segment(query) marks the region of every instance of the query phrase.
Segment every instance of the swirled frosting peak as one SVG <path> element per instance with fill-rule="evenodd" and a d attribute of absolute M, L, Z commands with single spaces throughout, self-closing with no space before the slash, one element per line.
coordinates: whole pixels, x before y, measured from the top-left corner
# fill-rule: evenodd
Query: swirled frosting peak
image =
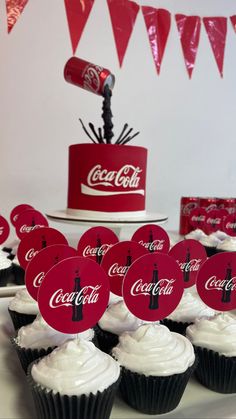
<path fill-rule="evenodd" d="M 215 315 L 215 311 L 206 305 L 200 298 L 197 294 L 193 295 L 190 291 L 185 291 L 182 297 L 180 302 L 176 308 L 168 317 L 170 319 L 174 321 L 185 322 L 190 323 L 194 322 L 196 318 L 211 317 Z"/>
<path fill-rule="evenodd" d="M 68 340 L 61 346 L 57 348 L 49 355 L 43 358 L 36 364 L 32 368 L 32 376 L 35 382 L 47 389 L 51 389 L 63 395 L 77 395 L 101 392 L 115 382 L 116 382 L 120 374 L 120 368 L 118 363 L 109 355 L 101 351 L 91 342 L 86 341 L 82 339 Z"/>
<path fill-rule="evenodd" d="M 31 297 L 26 288 L 25 288 L 18 291 L 17 292 L 14 298 L 10 301 L 9 305 L 9 309 L 17 312 L 26 314 L 37 315 L 39 312 L 39 310 L 37 302 Z"/>
<path fill-rule="evenodd" d="M 183 336 L 174 332 L 170 332 L 168 328 L 162 325 L 148 324 L 140 326 L 136 331 L 122 333 L 119 338 L 119 343 L 112 351 L 113 356 L 121 365 L 130 370 L 148 376 L 168 376 L 174 374 L 181 373 L 185 371 L 194 363 L 195 357 L 192 344 Z"/>

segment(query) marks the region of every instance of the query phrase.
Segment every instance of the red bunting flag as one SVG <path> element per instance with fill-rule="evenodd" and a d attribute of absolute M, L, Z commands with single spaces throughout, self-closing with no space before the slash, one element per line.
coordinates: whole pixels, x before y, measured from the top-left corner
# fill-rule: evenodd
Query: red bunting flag
<path fill-rule="evenodd" d="M 166 45 L 170 29 L 171 19 L 169 11 L 162 9 L 157 9 L 152 7 L 146 6 L 142 6 L 142 10 L 149 39 L 150 44 L 153 57 L 156 67 L 157 73 L 160 74 L 161 65 Z"/>
<path fill-rule="evenodd" d="M 176 14 L 175 17 L 179 34 L 186 66 L 190 78 L 191 78 L 194 67 L 199 43 L 200 35 L 201 22 L 200 17 L 196 16 L 186 16 L 182 14 Z"/>
<path fill-rule="evenodd" d="M 72 47 L 73 55 L 76 50 L 89 16 L 95 0 L 65 0 L 65 6 L 67 17 L 70 35 Z"/>
<path fill-rule="evenodd" d="M 204 17 L 203 20 L 204 24 L 212 49 L 221 77 L 223 77 L 223 71 L 224 55 L 226 38 L 227 30 L 227 17 Z"/>
<path fill-rule="evenodd" d="M 8 33 L 10 33 L 15 24 L 21 15 L 28 1 L 29 0 L 6 0 L 7 21 L 8 27 Z"/>
<path fill-rule="evenodd" d="M 133 29 L 139 9 L 139 5 L 132 1 L 126 0 L 107 0 L 113 31 L 120 67 L 122 66 L 123 61 L 129 41 L 130 37 L 132 33 Z"/>
<path fill-rule="evenodd" d="M 230 17 L 231 22 L 235 32 L 236 32 L 236 15 L 234 15 Z"/>

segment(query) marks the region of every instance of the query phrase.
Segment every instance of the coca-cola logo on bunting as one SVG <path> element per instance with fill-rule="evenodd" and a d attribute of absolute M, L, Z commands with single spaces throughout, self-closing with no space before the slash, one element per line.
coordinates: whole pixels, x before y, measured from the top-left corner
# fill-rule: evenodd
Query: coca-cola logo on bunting
<path fill-rule="evenodd" d="M 199 271 L 196 284 L 198 293 L 205 304 L 214 309 L 220 311 L 228 311 L 236 309 L 236 252 L 222 252 L 211 257 L 204 263 Z"/>
<path fill-rule="evenodd" d="M 142 256 L 133 263 L 125 276 L 123 284 L 123 298 L 128 308 L 134 315 L 143 320 L 150 321 L 155 321 L 160 320 L 169 315 L 177 306 L 182 296 L 184 287 L 182 277 L 182 273 L 176 261 L 168 255 L 159 253 L 153 253 Z"/>
<path fill-rule="evenodd" d="M 210 234 L 219 230 L 222 230 L 223 225 L 223 221 L 222 214 L 221 210 L 213 209 L 207 213 L 205 221 L 205 232 L 208 234 Z"/>
<path fill-rule="evenodd" d="M 39 289 L 38 296 L 38 301 L 40 312 L 48 324 L 55 329 L 64 333 L 77 333 L 82 332 L 95 325 L 99 320 L 106 309 L 109 299 L 109 284 L 107 276 L 102 268 L 95 262 L 87 258 L 77 256 L 61 261 L 49 270 L 44 279 Z"/>
<path fill-rule="evenodd" d="M 21 239 L 27 234 L 34 230 L 44 227 L 48 227 L 48 222 L 45 216 L 38 211 L 34 209 L 28 209 L 20 213 L 15 224 L 16 233 L 19 238 Z"/>
<path fill-rule="evenodd" d="M 169 255 L 173 257 L 176 261 L 181 269 L 184 285 L 185 288 L 189 288 L 195 284 L 197 275 L 200 268 L 207 258 L 206 252 L 203 245 L 197 241 L 192 239 L 187 239 L 178 243 L 170 249 Z"/>
<path fill-rule="evenodd" d="M 30 209 L 34 209 L 33 208 L 31 205 L 25 204 L 20 204 L 13 208 L 10 214 L 10 221 L 14 227 L 20 214 L 26 210 Z"/>
<path fill-rule="evenodd" d="M 56 264 L 65 259 L 70 257 L 77 256 L 77 250 L 67 245 L 61 244 L 56 244 L 47 247 L 39 251 L 36 255 L 28 264 L 25 273 L 25 283 L 28 291 L 31 296 L 37 301 L 38 291 L 47 272 Z"/>
<path fill-rule="evenodd" d="M 10 227 L 8 221 L 2 216 L 0 216 L 0 244 L 4 243 L 7 239 L 9 235 L 10 231 Z"/>
<path fill-rule="evenodd" d="M 78 255 L 85 257 L 89 257 L 90 258 L 99 264 L 101 263 L 102 259 L 107 252 L 113 245 L 119 241 L 119 240 L 115 233 L 110 229 L 105 227 L 101 227 L 93 227 L 86 231 L 81 237 L 78 243 L 77 250 L 78 248 Z"/>
<path fill-rule="evenodd" d="M 123 241 L 113 245 L 103 257 L 101 265 L 105 272 L 107 273 L 110 284 L 110 288 L 113 293 L 119 296 L 122 296 L 122 291 L 123 279 L 128 270 L 134 261 L 141 256 L 148 253 L 148 250 L 135 241 Z"/>
<path fill-rule="evenodd" d="M 137 242 L 143 246 L 151 253 L 155 252 L 168 253 L 170 245 L 170 242 L 169 237 L 165 230 L 161 227 L 157 225 L 151 224 L 140 227 L 133 235 L 131 239 Z"/>
<path fill-rule="evenodd" d="M 57 230 L 53 228 L 47 227 L 42 227 L 42 228 L 34 230 L 29 233 L 23 238 L 19 244 L 17 254 L 20 265 L 25 269 L 30 261 L 39 253 L 39 251 L 49 246 L 56 244 L 61 244 L 68 245 L 67 241 L 63 234 Z"/>
<path fill-rule="evenodd" d="M 207 212 L 204 208 L 198 207 L 194 209 L 193 209 L 190 214 L 189 217 L 189 222 L 191 226 L 195 229 L 199 229 L 204 230 L 205 226 L 206 216 L 207 216 Z"/>
<path fill-rule="evenodd" d="M 225 217 L 223 223 L 223 228 L 224 232 L 231 236 L 236 236 L 236 213 L 232 214 L 230 214 Z"/>

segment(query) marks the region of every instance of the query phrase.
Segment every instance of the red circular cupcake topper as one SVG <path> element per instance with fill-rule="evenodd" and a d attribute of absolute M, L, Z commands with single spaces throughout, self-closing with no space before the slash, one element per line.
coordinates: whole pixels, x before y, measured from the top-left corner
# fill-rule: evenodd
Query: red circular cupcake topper
<path fill-rule="evenodd" d="M 103 257 L 112 246 L 119 241 L 119 240 L 115 233 L 109 228 L 103 227 L 97 226 L 99 227 L 93 227 L 86 231 L 81 237 L 78 243 L 78 254 L 81 256 L 88 257 L 93 260 L 100 264 Z"/>
<path fill-rule="evenodd" d="M 195 284 L 197 275 L 200 268 L 207 258 L 206 252 L 202 244 L 195 240 L 191 239 L 187 239 L 178 243 L 170 250 L 169 255 L 175 259 L 179 266 L 181 270 L 184 284 L 184 288 L 189 288 Z"/>
<path fill-rule="evenodd" d="M 58 263 L 62 260 L 72 257 L 77 256 L 77 251 L 73 248 L 67 245 L 61 244 L 56 244 L 47 247 L 39 251 L 36 255 L 28 264 L 25 273 L 25 283 L 28 291 L 31 296 L 37 301 L 38 293 L 39 288 L 46 274 L 54 265 Z"/>
<path fill-rule="evenodd" d="M 225 233 L 231 236 L 236 236 L 236 213 L 234 213 L 226 216 L 223 223 L 223 229 Z"/>
<path fill-rule="evenodd" d="M 168 253 L 170 245 L 170 242 L 169 237 L 165 230 L 161 227 L 157 225 L 153 224 L 149 224 L 151 225 L 145 225 L 140 227 L 133 235 L 131 240 L 135 241 L 142 245 L 143 246 L 151 253 L 155 252 Z"/>
<path fill-rule="evenodd" d="M 116 244 L 110 248 L 103 258 L 101 265 L 107 274 L 110 282 L 110 291 L 119 296 L 122 296 L 122 287 L 124 276 L 131 265 L 136 259 L 143 255 L 149 253 L 143 246 L 138 243 L 134 241 L 123 241 Z"/>
<path fill-rule="evenodd" d="M 78 333 L 88 329 L 96 324 L 103 314 L 108 304 L 109 296 L 109 284 L 107 276 L 102 268 L 95 262 L 87 258 L 77 256 L 62 261 L 49 270 L 44 279 L 39 289 L 38 298 L 39 309 L 44 319 L 50 326 L 59 331 L 65 333 Z"/>
<path fill-rule="evenodd" d="M 10 214 L 10 220 L 13 226 L 15 226 L 16 223 L 19 215 L 26 210 L 30 209 L 34 209 L 33 208 L 31 205 L 25 204 L 20 204 L 13 208 Z"/>
<path fill-rule="evenodd" d="M 25 269 L 30 261 L 38 254 L 40 250 L 54 244 L 60 244 L 69 245 L 64 235 L 57 230 L 53 228 L 47 227 L 43 227 L 32 231 L 25 236 L 21 241 L 18 248 L 17 255 L 20 265 Z"/>
<path fill-rule="evenodd" d="M 39 212 L 39 211 L 32 209 L 27 209 L 19 214 L 18 218 L 15 224 L 16 233 L 19 238 L 22 239 L 27 234 L 37 229 L 48 226 L 48 222 L 44 215 Z"/>
<path fill-rule="evenodd" d="M 222 215 L 221 210 L 214 209 L 214 210 L 209 211 L 207 214 L 205 222 L 205 232 L 208 234 L 210 234 L 219 230 L 222 230 L 223 224 L 223 219 Z"/>
<path fill-rule="evenodd" d="M 143 320 L 150 321 L 155 321 L 160 320 L 169 315 L 177 306 L 182 296 L 184 287 L 182 277 L 182 273 L 176 261 L 167 254 L 153 253 L 141 257 L 134 262 L 125 276 L 123 284 L 123 298 L 128 308 L 134 315 Z"/>
<path fill-rule="evenodd" d="M 189 221 L 190 225 L 196 229 L 199 229 L 204 230 L 205 228 L 205 222 L 207 214 L 207 212 L 204 208 L 198 207 L 191 211 L 189 218 Z"/>
<path fill-rule="evenodd" d="M 9 223 L 7 221 L 3 216 L 0 216 L 0 244 L 4 243 L 7 239 L 9 235 L 10 229 Z"/>
<path fill-rule="evenodd" d="M 228 311 L 236 309 L 236 252 L 222 252 L 211 257 L 203 264 L 198 274 L 196 284 L 198 293 L 202 300 L 210 307 L 216 310 L 223 311 Z"/>

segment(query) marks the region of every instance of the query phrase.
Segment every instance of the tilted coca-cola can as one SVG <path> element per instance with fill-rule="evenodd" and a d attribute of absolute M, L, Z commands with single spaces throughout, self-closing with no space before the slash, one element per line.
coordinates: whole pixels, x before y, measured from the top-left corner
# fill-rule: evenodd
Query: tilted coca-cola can
<path fill-rule="evenodd" d="M 200 197 L 199 200 L 199 205 L 200 207 L 205 209 L 208 212 L 214 209 L 217 209 L 218 205 L 218 198 L 214 197 Z"/>
<path fill-rule="evenodd" d="M 111 89 L 114 87 L 115 79 L 114 75 L 108 70 L 98 65 L 93 64 L 81 59 L 75 57 L 71 57 L 67 62 L 64 68 L 64 77 L 66 81 L 70 83 L 92 92 L 99 95 L 103 95 L 104 93 L 105 86 L 107 86 Z"/>
<path fill-rule="evenodd" d="M 218 203 L 218 208 L 221 209 L 226 209 L 229 214 L 230 214 L 234 213 L 236 209 L 236 205 L 235 198 L 219 198 Z"/>
<path fill-rule="evenodd" d="M 199 206 L 199 198 L 197 197 L 183 197 L 181 198 L 180 207 L 180 215 L 179 234 L 181 235 L 185 235 L 194 229 L 193 228 L 189 222 L 189 218 L 191 211 Z"/>

